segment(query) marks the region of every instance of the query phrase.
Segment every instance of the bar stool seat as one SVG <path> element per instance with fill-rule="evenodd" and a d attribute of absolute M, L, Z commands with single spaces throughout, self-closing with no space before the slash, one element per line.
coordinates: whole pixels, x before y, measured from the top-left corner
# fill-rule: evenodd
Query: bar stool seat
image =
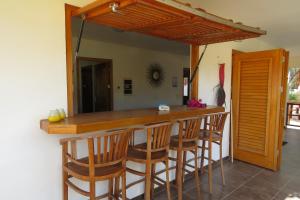
<path fill-rule="evenodd" d="M 182 148 L 185 150 L 194 150 L 195 148 L 196 145 L 197 147 L 197 142 L 193 141 L 186 141 L 182 143 Z M 175 150 L 177 150 L 179 147 L 179 140 L 178 135 L 174 135 L 176 136 L 172 136 L 171 139 L 170 145 L 170 149 Z"/>
<path fill-rule="evenodd" d="M 128 151 L 127 160 L 132 161 L 146 163 L 147 159 L 147 145 L 146 143 L 142 143 L 142 144 L 135 145 L 134 147 L 130 146 L 128 149 Z M 150 162 L 153 163 L 161 162 L 161 160 L 168 158 L 168 153 L 165 151 L 160 151 L 156 152 L 151 152 L 151 158 Z"/>
<path fill-rule="evenodd" d="M 113 166 L 101 167 L 95 168 L 95 180 L 105 180 L 109 178 L 112 178 L 117 176 L 121 176 L 121 174 L 125 172 L 125 170 L 121 163 L 120 163 Z M 64 169 L 65 171 L 74 177 L 79 179 L 88 181 L 90 178 L 89 173 L 90 173 L 88 168 L 78 165 L 74 163 L 70 162 L 70 163 L 65 164 Z M 88 157 L 80 159 L 79 160 L 80 162 L 88 164 Z"/>
<path fill-rule="evenodd" d="M 199 134 L 199 140 L 204 140 L 209 141 L 210 137 L 210 132 L 207 130 L 201 130 Z M 212 132 L 212 136 L 211 136 L 213 141 L 220 141 L 222 139 L 222 135 L 216 132 Z"/>

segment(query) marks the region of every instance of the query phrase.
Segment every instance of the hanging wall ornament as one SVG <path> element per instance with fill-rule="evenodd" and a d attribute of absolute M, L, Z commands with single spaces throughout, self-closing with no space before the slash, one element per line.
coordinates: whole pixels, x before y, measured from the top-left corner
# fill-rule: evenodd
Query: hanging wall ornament
<path fill-rule="evenodd" d="M 159 87 L 162 83 L 164 79 L 164 72 L 162 68 L 159 64 L 155 63 L 156 64 L 151 64 L 148 69 L 147 72 L 147 78 L 151 86 L 155 87 Z"/>
<path fill-rule="evenodd" d="M 225 104 L 226 94 L 224 88 L 225 71 L 225 63 L 221 63 L 223 64 L 219 64 L 219 83 L 215 88 L 217 89 L 216 94 L 216 101 L 218 106 L 223 106 Z"/>

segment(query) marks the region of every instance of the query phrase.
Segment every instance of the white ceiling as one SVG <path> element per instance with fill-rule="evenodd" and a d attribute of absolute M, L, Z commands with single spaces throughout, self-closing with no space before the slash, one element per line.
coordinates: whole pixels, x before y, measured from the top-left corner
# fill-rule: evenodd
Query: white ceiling
<path fill-rule="evenodd" d="M 200 7 L 211 13 L 228 19 L 232 19 L 236 22 L 242 22 L 243 24 L 261 28 L 267 31 L 267 35 L 260 38 L 278 47 L 286 48 L 293 55 L 300 55 L 300 0 L 185 0 L 185 2 L 190 2 L 195 7 Z"/>

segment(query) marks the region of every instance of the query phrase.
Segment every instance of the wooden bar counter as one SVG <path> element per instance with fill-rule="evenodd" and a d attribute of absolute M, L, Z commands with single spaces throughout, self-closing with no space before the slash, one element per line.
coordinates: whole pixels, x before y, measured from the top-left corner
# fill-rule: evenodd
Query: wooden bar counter
<path fill-rule="evenodd" d="M 185 106 L 171 106 L 170 111 L 160 111 L 156 108 L 142 109 L 138 109 L 118 111 L 103 112 L 86 114 L 80 114 L 73 117 L 69 117 L 62 121 L 54 123 L 51 123 L 46 119 L 40 121 L 40 128 L 50 134 L 79 134 L 103 130 L 107 130 L 111 129 L 120 128 L 138 125 L 142 125 L 148 123 L 163 121 L 168 120 L 176 120 L 182 118 L 191 117 L 199 115 L 212 113 L 219 112 L 223 112 L 225 108 L 214 106 L 208 106 L 205 108 L 189 108 Z"/>

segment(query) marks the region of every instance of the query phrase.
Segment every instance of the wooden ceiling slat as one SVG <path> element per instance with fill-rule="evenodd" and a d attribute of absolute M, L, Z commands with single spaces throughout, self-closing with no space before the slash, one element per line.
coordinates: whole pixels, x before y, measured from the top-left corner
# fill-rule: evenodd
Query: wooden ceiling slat
<path fill-rule="evenodd" d="M 171 20 L 159 22 L 155 24 L 145 24 L 138 27 L 132 28 L 128 30 L 132 31 L 145 30 L 158 29 L 162 27 L 170 26 L 175 25 L 181 22 L 182 23 L 183 23 L 187 20 L 185 19 L 173 19 Z"/>
<path fill-rule="evenodd" d="M 150 7 L 157 9 L 155 10 L 159 10 L 165 12 L 166 12 L 167 9 L 167 13 L 171 13 L 177 16 L 184 18 L 192 18 L 193 16 L 192 14 L 188 14 L 184 12 L 179 12 L 178 9 L 175 9 L 171 7 L 167 6 L 164 5 L 159 3 L 154 0 L 136 0 L 141 4 L 146 5 Z"/>
<path fill-rule="evenodd" d="M 133 31 L 149 35 L 190 44 L 200 45 L 230 41 L 258 37 L 266 32 L 264 32 L 257 29 L 242 25 L 233 23 L 232 21 L 217 17 L 198 9 L 191 10 L 191 8 L 186 4 L 175 2 L 168 0 L 163 1 L 159 0 L 97 0 L 97 1 L 77 10 L 77 11 L 72 14 L 77 15 L 84 14 L 87 20 L 95 22 L 104 25 L 127 31 Z M 118 6 L 116 13 L 112 12 L 110 5 L 117 2 Z M 173 4 L 179 4 L 179 7 L 173 6 Z M 179 9 L 183 6 L 188 8 L 183 9 Z"/>
<path fill-rule="evenodd" d="M 162 30 L 167 31 L 170 33 L 176 33 L 172 35 L 175 37 L 173 38 L 181 38 L 190 36 L 191 37 L 200 36 L 206 34 L 212 34 L 217 32 L 220 30 L 212 28 L 203 26 L 201 25 L 196 25 L 192 26 L 191 24 L 186 25 L 184 24 L 181 25 L 171 26 L 167 26 L 161 29 L 158 30 Z M 151 31 L 150 29 L 149 31 Z"/>

